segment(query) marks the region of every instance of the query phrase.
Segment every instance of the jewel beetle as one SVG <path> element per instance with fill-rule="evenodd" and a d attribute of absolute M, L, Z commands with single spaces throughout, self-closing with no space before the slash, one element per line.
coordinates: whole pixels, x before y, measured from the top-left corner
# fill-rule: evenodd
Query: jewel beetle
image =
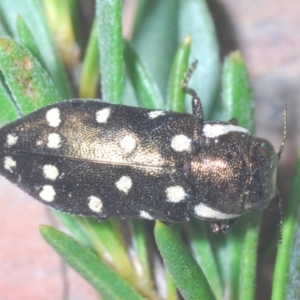
<path fill-rule="evenodd" d="M 263 210 L 277 194 L 276 181 L 278 161 L 283 150 L 284 141 L 278 155 L 269 141 L 251 135 L 247 129 L 237 126 L 235 121 L 227 122 L 218 121 L 204 122 L 201 102 L 195 91 L 187 86 L 190 75 L 189 72 L 183 86 L 185 92 L 192 96 L 193 114 L 176 112 L 165 110 L 154 110 L 110 104 L 105 102 L 92 100 L 69 100 L 42 108 L 5 126 L 0 129 L 0 174 L 41 202 L 54 208 L 70 214 L 94 217 L 100 220 L 112 217 L 123 218 L 142 218 L 167 222 L 187 222 L 191 216 L 211 221 L 213 230 L 217 232 L 226 232 L 240 216 L 248 212 Z"/>

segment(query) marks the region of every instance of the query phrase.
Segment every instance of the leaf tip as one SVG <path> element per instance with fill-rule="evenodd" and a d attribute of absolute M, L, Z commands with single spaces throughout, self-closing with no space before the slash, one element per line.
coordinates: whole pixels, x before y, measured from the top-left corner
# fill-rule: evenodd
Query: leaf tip
<path fill-rule="evenodd" d="M 192 39 L 190 35 L 186 36 L 186 38 L 184 40 L 184 44 L 187 45 L 191 44 Z"/>
<path fill-rule="evenodd" d="M 244 62 L 243 57 L 240 51 L 238 50 L 233 51 L 229 56 L 229 60 L 230 59 L 234 61 L 242 63 Z"/>
<path fill-rule="evenodd" d="M 42 224 L 42 225 L 39 226 L 39 230 L 42 236 L 44 237 L 45 233 L 46 235 L 47 233 L 49 230 L 49 229 L 53 228 L 51 226 Z"/>

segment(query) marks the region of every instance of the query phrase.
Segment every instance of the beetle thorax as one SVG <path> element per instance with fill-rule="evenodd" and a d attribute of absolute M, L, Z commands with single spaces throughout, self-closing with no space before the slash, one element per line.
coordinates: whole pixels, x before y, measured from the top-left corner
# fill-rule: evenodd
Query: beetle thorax
<path fill-rule="evenodd" d="M 276 154 L 271 144 L 264 140 L 254 137 L 245 129 L 231 124 L 219 122 L 217 123 L 213 122 L 204 124 L 203 134 L 201 138 L 201 146 L 198 155 L 192 160 L 191 167 L 191 174 L 190 178 L 194 183 L 196 193 L 194 215 L 199 218 L 216 220 L 234 218 L 250 210 L 264 209 L 275 195 L 276 189 L 276 173 L 277 165 Z"/>

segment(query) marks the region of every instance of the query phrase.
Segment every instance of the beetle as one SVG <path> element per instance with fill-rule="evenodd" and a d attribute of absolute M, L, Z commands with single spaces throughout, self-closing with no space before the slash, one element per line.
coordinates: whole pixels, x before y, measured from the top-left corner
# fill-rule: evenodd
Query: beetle
<path fill-rule="evenodd" d="M 0 129 L 0 174 L 44 204 L 70 214 L 94 217 L 101 221 L 111 217 L 123 218 L 140 218 L 170 222 L 187 222 L 191 216 L 210 221 L 214 232 L 226 232 L 242 214 L 252 211 L 260 211 L 267 207 L 271 200 L 277 196 L 276 181 L 278 161 L 283 150 L 284 140 L 278 155 L 269 141 L 252 135 L 247 129 L 236 125 L 234 120 L 229 122 L 215 121 L 205 122 L 200 99 L 195 91 L 187 86 L 191 73 L 195 67 L 196 62 L 186 75 L 183 85 L 184 92 L 192 96 L 193 114 L 172 112 L 167 110 L 154 110 L 110 104 L 102 101 L 86 100 L 68 100 L 42 108 L 5 126 Z"/>

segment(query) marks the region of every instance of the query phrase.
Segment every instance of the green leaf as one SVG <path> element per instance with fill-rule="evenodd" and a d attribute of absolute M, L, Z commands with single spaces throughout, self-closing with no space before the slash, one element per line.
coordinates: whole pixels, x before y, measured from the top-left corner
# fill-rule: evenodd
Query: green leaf
<path fill-rule="evenodd" d="M 174 233 L 172 229 L 162 223 L 157 222 L 155 228 L 155 236 L 156 242 L 165 264 L 168 270 L 185 300 L 206 299 L 208 300 L 215 299 L 214 295 L 202 271 L 190 252 L 181 240 L 178 235 Z"/>
<path fill-rule="evenodd" d="M 239 299 L 255 299 L 256 281 L 257 255 L 258 250 L 257 249 L 259 237 L 259 233 L 261 218 L 261 213 L 250 213 L 245 216 L 247 229 L 244 237 L 243 246 L 240 259 L 239 257 L 240 276 L 237 280 L 237 284 L 239 287 Z"/>
<path fill-rule="evenodd" d="M 53 1 L 43 0 L 44 12 L 46 19 L 47 19 L 49 28 L 50 28 L 55 45 L 59 52 L 59 55 L 63 61 L 66 66 L 70 68 L 75 66 L 78 64 L 79 56 L 79 48 L 75 40 L 75 35 L 72 20 L 72 15 L 74 11 L 74 0 L 57 1 Z"/>
<path fill-rule="evenodd" d="M 186 225 L 187 231 L 186 233 L 189 238 L 191 250 L 192 250 L 195 257 L 212 289 L 217 299 L 223 299 L 223 290 L 224 286 L 221 280 L 220 271 L 219 267 L 213 246 L 213 242 L 211 236 L 211 230 L 210 226 L 206 226 L 204 222 L 196 220 L 192 220 Z M 219 238 L 220 236 L 213 235 L 213 237 Z"/>
<path fill-rule="evenodd" d="M 189 35 L 184 41 L 177 51 L 174 58 L 173 62 L 169 81 L 168 96 L 167 95 L 168 103 L 168 108 L 173 111 L 180 112 L 185 112 L 185 93 L 183 92 L 182 85 L 184 78 L 189 66 L 188 65 L 189 58 L 191 46 L 191 39 Z"/>
<path fill-rule="evenodd" d="M 43 237 L 67 262 L 105 297 L 109 299 L 128 300 L 133 300 L 134 299 L 139 300 L 143 299 L 133 288 L 108 267 L 91 251 L 77 242 L 69 236 L 49 226 L 44 225 L 40 227 L 40 231 Z"/>
<path fill-rule="evenodd" d="M 218 265 L 221 269 L 220 273 L 222 276 L 222 282 L 224 282 L 224 288 L 223 288 L 230 299 L 251 299 L 255 292 L 257 255 L 257 249 L 259 230 L 260 225 L 261 213 L 249 213 L 239 218 L 236 225 L 224 236 L 218 236 L 216 246 L 213 248 L 219 263 Z"/>
<path fill-rule="evenodd" d="M 13 102 L 6 88 L 2 82 L 1 80 L 0 82 L 0 100 L 1 98 L 0 105 L 0 112 L 1 110 L 0 119 L 0 124 L 1 126 L 10 122 L 16 119 L 19 115 L 19 114 L 16 107 Z"/>
<path fill-rule="evenodd" d="M 221 269 L 221 273 L 223 277 L 224 287 L 223 289 L 227 291 L 230 299 L 239 299 L 239 286 L 241 267 L 240 268 L 242 255 L 243 243 L 246 232 L 246 227 L 248 224 L 244 224 L 243 220 L 245 216 L 239 218 L 237 223 L 230 231 L 226 236 L 222 237 L 215 249 L 216 253 L 218 257 L 219 265 Z"/>
<path fill-rule="evenodd" d="M 82 98 L 96 98 L 97 92 L 97 88 L 99 84 L 99 56 L 98 41 L 97 24 L 95 21 L 89 38 L 88 44 L 83 62 L 82 69 L 80 84 L 79 89 L 79 96 Z"/>
<path fill-rule="evenodd" d="M 111 267 L 124 279 L 129 283 L 138 291 L 149 299 L 157 299 L 157 296 L 154 291 L 149 266 L 148 257 L 146 253 L 143 261 L 140 261 L 143 267 L 143 273 L 136 274 L 128 255 L 126 246 L 122 236 L 119 221 L 114 219 L 103 222 L 99 222 L 91 218 L 76 217 L 56 212 L 56 214 L 63 223 L 70 231 L 75 238 L 100 256 L 105 263 Z M 146 236 L 141 236 L 137 235 L 137 238 L 140 242 Z M 148 268 L 144 269 L 146 263 Z M 141 245 L 139 244 L 139 248 L 141 251 Z M 144 251 L 147 251 L 145 247 L 144 245 Z"/>
<path fill-rule="evenodd" d="M 122 4 L 121 0 L 96 0 L 96 12 L 98 28 L 97 27 L 99 44 L 100 60 L 101 86 L 102 98 L 106 101 L 117 104 L 120 104 L 122 99 L 123 85 L 123 51 L 122 28 Z"/>
<path fill-rule="evenodd" d="M 78 221 L 83 224 L 87 234 L 90 238 L 97 252 L 106 262 L 110 263 L 121 276 L 128 281 L 134 281 L 134 271 L 132 267 L 131 263 L 128 257 L 124 242 L 120 232 L 120 227 L 118 221 L 114 219 L 103 222 L 99 222 L 93 219 L 89 218 L 78 218 Z"/>
<path fill-rule="evenodd" d="M 192 39 L 192 43 L 190 56 L 191 60 L 197 59 L 198 61 L 197 67 L 192 77 L 190 86 L 196 90 L 202 101 L 203 110 L 207 113 L 204 115 L 210 115 L 213 109 L 213 105 L 216 100 L 218 100 L 220 87 L 220 66 L 219 49 L 214 24 L 205 0 L 184 0 L 180 1 L 179 18 L 179 39 L 183 40 L 186 36 L 190 35 Z M 191 105 L 189 105 L 190 109 L 191 112 Z"/>
<path fill-rule="evenodd" d="M 0 0 L 0 17 L 6 29 L 11 36 L 16 38 L 18 36 L 17 23 L 17 16 L 20 15 L 24 21 L 26 19 L 26 23 L 38 46 L 39 50 L 42 55 L 43 63 L 47 68 L 54 83 L 61 96 L 59 97 L 65 99 L 71 98 L 71 89 L 64 70 L 60 60 L 55 49 L 51 34 L 48 28 L 47 23 L 39 2 L 35 0 L 16 0 L 12 1 L 8 0 Z"/>
<path fill-rule="evenodd" d="M 179 299 L 176 285 L 172 277 L 168 271 L 166 269 L 166 275 L 167 293 L 167 300 L 177 300 Z"/>
<path fill-rule="evenodd" d="M 297 165 L 287 206 L 285 210 L 282 235 L 282 242 L 279 244 L 274 273 L 272 289 L 272 300 L 297 299 L 299 298 L 299 291 L 300 253 L 300 203 L 299 199 L 300 191 L 300 154 L 299 152 Z"/>
<path fill-rule="evenodd" d="M 239 126 L 246 128 L 253 132 L 254 130 L 254 113 L 249 79 L 247 69 L 244 61 L 240 52 L 236 51 L 229 55 L 226 59 L 224 63 L 222 79 L 222 87 L 223 85 L 222 93 L 224 105 L 225 119 L 238 118 L 238 122 Z"/>
<path fill-rule="evenodd" d="M 132 231 L 131 229 L 132 234 L 131 239 L 132 248 L 130 252 L 132 260 L 138 275 L 143 284 L 147 289 L 152 290 L 154 286 L 152 276 L 152 272 L 150 262 L 150 255 L 148 247 L 148 234 L 145 222 L 142 220 L 131 220 L 127 222 L 131 225 Z"/>
<path fill-rule="evenodd" d="M 103 222 L 99 222 L 94 219 L 88 218 L 80 218 L 79 221 L 81 221 L 97 252 L 102 258 L 104 260 L 116 270 L 120 276 L 133 286 L 136 290 L 148 299 L 157 299 L 157 295 L 147 281 L 141 280 L 140 274 L 136 274 L 130 261 L 124 241 L 121 234 L 121 226 L 120 221 L 113 219 Z"/>
<path fill-rule="evenodd" d="M 153 0 L 149 2 L 143 7 L 142 12 L 138 11 L 138 22 L 134 25 L 138 25 L 134 30 L 133 44 L 139 55 L 157 84 L 162 95 L 165 98 L 170 70 L 175 52 L 178 46 L 178 25 L 178 0 L 167 1 Z"/>
<path fill-rule="evenodd" d="M 132 27 L 133 31 L 132 36 L 135 36 L 135 31 L 140 29 L 140 26 L 143 21 L 144 17 L 145 14 L 150 2 L 149 0 L 140 0 L 135 3 L 136 5 L 136 9 L 134 19 L 133 21 L 134 23 Z M 153 1 L 152 2 L 153 4 Z"/>
<path fill-rule="evenodd" d="M 64 213 L 60 211 L 53 211 L 54 214 L 67 230 L 68 228 L 68 232 L 72 233 L 72 237 L 76 239 L 77 241 L 95 252 L 96 252 L 96 250 L 90 237 L 87 233 L 85 228 L 81 221 L 79 220 L 84 217 L 76 217 L 72 215 Z"/>
<path fill-rule="evenodd" d="M 165 104 L 163 99 L 159 91 L 157 86 L 148 70 L 144 64 L 143 64 L 138 55 L 129 42 L 124 41 L 125 45 L 124 52 L 124 56 L 128 74 L 134 89 L 138 101 L 140 106 L 151 109 L 159 109 L 164 108 Z"/>
<path fill-rule="evenodd" d="M 33 55 L 42 65 L 45 68 L 42 61 L 41 54 L 38 48 L 35 40 L 25 22 L 22 18 L 21 16 L 18 16 L 17 24 L 18 32 L 21 42 L 28 48 Z"/>
<path fill-rule="evenodd" d="M 0 68 L 4 76 L 6 84 L 9 88 L 14 100 L 22 114 L 27 114 L 40 108 L 52 103 L 58 102 L 61 98 L 54 86 L 53 82 L 46 71 L 41 66 L 26 47 L 8 38 L 0 38 Z"/>

